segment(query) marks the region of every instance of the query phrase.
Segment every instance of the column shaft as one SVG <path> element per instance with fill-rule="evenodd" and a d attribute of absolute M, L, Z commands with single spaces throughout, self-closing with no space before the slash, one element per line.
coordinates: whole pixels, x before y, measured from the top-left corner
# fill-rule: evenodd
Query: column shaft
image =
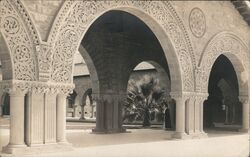
<path fill-rule="evenodd" d="M 196 97 L 195 110 L 195 134 L 197 135 L 194 135 L 200 138 L 203 137 L 207 137 L 207 135 L 203 130 L 203 104 L 207 97 L 207 95 L 201 94 L 203 95 L 199 95 Z"/>
<path fill-rule="evenodd" d="M 65 133 L 66 129 L 66 95 L 62 94 L 59 94 L 57 97 L 57 124 L 56 122 L 57 126 L 57 142 L 62 143 L 68 142 L 66 140 L 66 131 Z"/>
<path fill-rule="evenodd" d="M 204 113 L 203 108 L 203 100 L 204 100 L 203 98 L 200 102 L 200 132 L 203 133 L 204 132 L 203 129 L 203 111 Z"/>
<path fill-rule="evenodd" d="M 25 146 L 24 141 L 24 93 L 20 93 L 16 92 L 18 93 L 11 93 L 10 96 L 10 118 L 10 139 L 9 146 Z"/>
<path fill-rule="evenodd" d="M 243 119 L 242 128 L 244 131 L 248 131 L 249 127 L 249 106 L 248 101 L 247 101 L 243 103 Z"/>
<path fill-rule="evenodd" d="M 99 99 L 98 97 L 97 107 L 96 124 L 96 128 L 92 130 L 94 131 L 92 132 L 101 133 L 115 133 L 122 132 L 126 131 L 122 128 L 122 110 L 121 105 L 122 105 L 121 101 L 122 97 L 119 95 L 111 93 L 108 94 L 102 94 Z"/>
<path fill-rule="evenodd" d="M 182 97 L 173 98 L 176 100 L 176 131 L 174 135 L 172 136 L 175 138 L 181 138 L 179 139 L 185 138 L 186 135 L 185 130 L 185 102 Z"/>

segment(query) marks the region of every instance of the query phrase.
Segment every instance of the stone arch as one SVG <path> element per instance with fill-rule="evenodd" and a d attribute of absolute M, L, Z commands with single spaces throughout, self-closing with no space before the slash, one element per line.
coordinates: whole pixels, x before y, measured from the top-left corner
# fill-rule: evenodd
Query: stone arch
<path fill-rule="evenodd" d="M 249 61 L 247 60 L 249 57 L 249 50 L 242 40 L 238 37 L 232 33 L 226 32 L 221 32 L 213 37 L 209 42 L 206 47 L 203 53 L 199 63 L 199 70 L 198 74 L 196 78 L 198 82 L 197 83 L 197 90 L 202 92 L 207 93 L 208 86 L 210 73 L 213 65 L 216 60 L 220 55 L 224 55 L 229 59 L 233 66 L 237 76 L 239 88 L 239 95 L 242 96 L 248 96 L 248 86 L 249 72 L 248 74 Z"/>
<path fill-rule="evenodd" d="M 88 88 L 84 93 L 82 97 L 80 98 L 81 100 L 81 105 L 82 103 L 81 108 L 81 118 L 79 119 L 85 119 L 85 113 L 86 109 L 85 111 L 87 97 L 89 97 L 91 107 L 93 104 L 93 99 L 92 92 L 92 88 Z M 92 117 L 94 115 L 92 110 Z M 93 111 L 93 108 L 92 109 Z"/>
<path fill-rule="evenodd" d="M 83 95 L 81 99 L 81 101 L 86 103 L 86 97 L 92 94 L 92 88 L 90 88 L 86 90 Z"/>
<path fill-rule="evenodd" d="M 11 50 L 8 47 L 6 42 L 4 41 L 6 41 L 3 36 L 1 32 L 0 33 L 0 58 L 2 66 L 2 79 L 5 80 L 12 79 L 14 74 L 13 74 L 14 72 L 13 67 L 14 67 L 11 57 L 11 52 L 10 54 Z"/>
<path fill-rule="evenodd" d="M 79 51 L 83 58 L 86 63 L 86 65 L 88 69 L 90 74 L 90 78 L 92 83 L 91 88 L 92 86 L 92 93 L 98 93 L 99 89 L 99 81 L 95 65 L 94 64 L 91 57 L 89 55 L 85 48 L 81 45 L 80 44 Z M 72 77 L 73 79 L 73 75 L 72 73 Z"/>
<path fill-rule="evenodd" d="M 36 49 L 35 45 L 39 43 L 39 41 L 36 30 L 33 26 L 30 18 L 24 7 L 19 0 L 10 1 L 6 0 L 4 1 L 0 1 L 2 8 L 0 15 L 1 35 L 0 33 L 1 47 L 1 51 L 4 51 L 0 53 L 1 57 L 1 61 L 3 65 L 3 72 L 6 76 L 3 77 L 4 80 L 11 79 L 31 81 L 34 81 L 38 79 L 38 70 L 37 57 L 35 53 Z M 11 74 L 8 73 L 11 69 Z"/>
<path fill-rule="evenodd" d="M 93 22 L 102 14 L 110 10 L 119 10 L 131 13 L 142 20 L 153 32 L 157 37 L 168 59 L 171 76 L 173 82 L 172 92 L 190 91 L 194 91 L 194 77 L 193 68 L 195 64 L 195 59 L 190 41 L 186 31 L 180 19 L 169 2 L 143 1 L 94 1 L 96 2 L 88 1 L 66 1 L 59 13 L 52 27 L 48 40 L 52 45 L 54 50 L 53 54 L 52 71 L 51 77 L 52 81 L 61 82 L 72 82 L 72 70 L 73 56 L 80 44 L 86 32 Z"/>

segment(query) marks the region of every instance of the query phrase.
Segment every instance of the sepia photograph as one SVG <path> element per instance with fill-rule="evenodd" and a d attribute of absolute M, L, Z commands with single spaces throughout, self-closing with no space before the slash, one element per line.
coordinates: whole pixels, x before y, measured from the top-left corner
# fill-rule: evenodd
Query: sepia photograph
<path fill-rule="evenodd" d="M 249 134 L 250 116 L 249 98 L 250 92 L 250 0 L 205 1 L 173 0 L 17 0 L 0 0 L 0 157 L 250 157 L 250 138 Z"/>

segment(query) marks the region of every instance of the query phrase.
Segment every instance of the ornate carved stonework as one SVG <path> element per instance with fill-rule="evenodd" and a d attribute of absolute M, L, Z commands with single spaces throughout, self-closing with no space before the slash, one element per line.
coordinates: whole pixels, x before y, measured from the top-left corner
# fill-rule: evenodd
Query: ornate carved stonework
<path fill-rule="evenodd" d="M 51 33 L 48 40 L 52 45 L 53 52 L 52 72 L 51 77 L 52 81 L 61 82 L 72 82 L 72 72 L 73 56 L 79 47 L 80 43 L 83 38 L 87 28 L 93 23 L 95 19 L 105 12 L 112 9 L 125 10 L 125 8 L 129 8 L 128 10 L 138 10 L 143 12 L 157 21 L 164 29 L 166 33 L 169 37 L 176 51 L 181 69 L 181 73 L 183 85 L 183 89 L 186 91 L 194 91 L 194 75 L 193 70 L 195 65 L 195 59 L 190 41 L 187 33 L 182 23 L 177 14 L 169 2 L 151 1 L 65 1 L 65 2 L 55 21 L 54 25 L 52 27 Z"/>
<path fill-rule="evenodd" d="M 235 69 L 236 68 L 238 67 L 236 66 L 241 66 L 245 68 L 249 68 L 249 62 L 248 60 L 249 56 L 249 52 L 250 52 L 247 47 L 242 40 L 232 33 L 223 32 L 214 36 L 210 41 L 206 47 L 204 53 L 203 51 L 202 57 L 199 64 L 199 70 L 196 77 L 197 79 L 195 80 L 200 82 L 196 82 L 197 86 L 196 91 L 208 92 L 208 83 L 211 70 L 213 65 L 215 61 L 221 54 L 226 54 L 224 55 L 229 56 L 231 55 L 236 57 L 240 62 L 236 64 L 240 64 L 238 65 L 233 65 Z M 241 90 L 248 87 L 240 87 L 241 85 L 239 81 L 239 86 L 240 90 Z M 241 74 L 237 73 L 237 69 L 236 69 L 237 77 Z M 249 71 L 248 74 L 246 75 L 249 75 Z"/>
<path fill-rule="evenodd" d="M 194 36 L 200 38 L 205 34 L 206 28 L 206 21 L 205 16 L 203 12 L 200 8 L 193 8 L 190 13 L 189 18 L 189 23 L 190 29 Z"/>
<path fill-rule="evenodd" d="M 10 51 L 10 55 L 12 62 L 12 67 L 14 72 L 14 76 L 13 77 L 18 80 L 22 80 L 31 81 L 37 80 L 37 74 L 38 72 L 36 68 L 37 63 L 36 60 L 35 51 L 32 39 L 30 37 L 26 27 L 24 23 L 20 17 L 20 15 L 12 3 L 16 2 L 17 1 L 12 1 L 10 2 L 6 0 L 4 1 L 0 1 L 1 5 L 0 12 L 0 30 L 5 41 Z"/>
<path fill-rule="evenodd" d="M 19 0 L 13 0 L 11 1 L 12 3 L 17 9 L 16 9 L 20 16 L 24 22 L 27 28 L 29 35 L 32 39 L 32 42 L 36 45 L 40 43 L 38 33 L 33 23 L 33 22 L 30 17 L 28 12 L 21 1 Z"/>
<path fill-rule="evenodd" d="M 0 84 L 0 89 L 6 92 L 18 91 L 24 93 L 32 92 L 37 93 L 44 93 L 61 94 L 68 94 L 72 92 L 75 87 L 75 85 L 74 84 L 54 83 L 47 83 L 35 81 L 29 81 L 13 80 L 9 80 L 7 81 L 2 81 Z"/>
<path fill-rule="evenodd" d="M 36 46 L 36 51 L 38 52 L 39 56 L 38 55 L 39 71 L 39 80 L 42 81 L 48 81 L 50 78 L 51 69 L 52 55 L 51 45 L 47 44 L 49 43 L 42 42 L 41 44 Z"/>

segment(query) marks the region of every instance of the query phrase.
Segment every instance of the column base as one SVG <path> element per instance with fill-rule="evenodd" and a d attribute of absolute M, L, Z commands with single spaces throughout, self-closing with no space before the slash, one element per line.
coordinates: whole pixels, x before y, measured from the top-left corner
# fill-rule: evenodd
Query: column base
<path fill-rule="evenodd" d="M 2 150 L 3 153 L 10 154 L 18 154 L 16 153 L 21 152 L 27 148 L 27 145 L 24 144 L 20 145 L 16 145 L 8 144 L 8 145 L 3 147 Z"/>
<path fill-rule="evenodd" d="M 246 133 L 250 133 L 249 129 L 245 128 L 242 128 L 238 130 L 239 132 Z"/>
<path fill-rule="evenodd" d="M 190 139 L 191 136 L 188 135 L 184 132 L 175 132 L 172 136 L 172 138 L 181 139 Z"/>
<path fill-rule="evenodd" d="M 109 134 L 122 133 L 126 133 L 126 129 L 122 127 L 123 128 L 113 129 L 102 129 L 96 128 L 92 129 L 92 133 L 101 134 Z"/>
<path fill-rule="evenodd" d="M 13 147 L 8 145 L 5 147 L 3 147 L 3 149 L 0 155 L 1 156 L 5 157 L 3 156 L 18 155 L 24 155 L 46 153 L 50 153 L 66 151 L 72 151 L 73 149 L 72 145 L 66 142 L 67 143 L 62 144 L 57 143 L 49 144 L 34 144 L 30 147 L 25 146 L 23 147 Z"/>
<path fill-rule="evenodd" d="M 192 138 L 207 138 L 208 137 L 207 133 L 206 133 L 202 131 L 203 132 L 195 132 L 192 134 Z"/>

